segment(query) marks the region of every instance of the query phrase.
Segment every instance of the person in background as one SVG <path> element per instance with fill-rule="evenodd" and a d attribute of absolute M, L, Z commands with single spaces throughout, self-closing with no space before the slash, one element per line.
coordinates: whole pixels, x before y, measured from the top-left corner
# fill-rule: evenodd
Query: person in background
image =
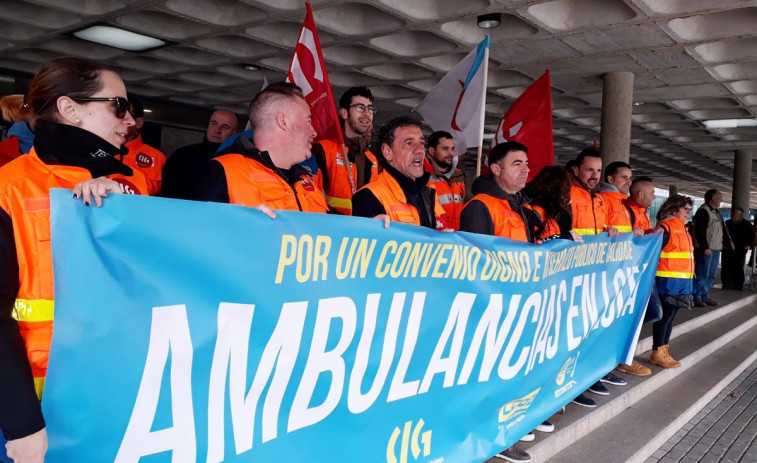
<path fill-rule="evenodd" d="M 44 386 L 53 327 L 54 293 L 50 225 L 49 193 L 51 188 L 73 188 L 74 198 L 81 198 L 87 206 L 93 201 L 98 207 L 109 193 L 145 194 L 148 189 L 144 177 L 116 159 L 115 155 L 123 153 L 128 127 L 135 123 L 128 111 L 125 86 L 119 76 L 100 63 L 78 58 L 58 58 L 43 64 L 32 80 L 26 100 L 37 121 L 33 149 L 0 168 L 0 366 L 0 430 L 7 441 L 7 455 L 16 463 L 42 463 L 47 449 L 46 427 L 39 403 Z"/>
<path fill-rule="evenodd" d="M 203 184 L 207 174 L 208 162 L 215 157 L 220 144 L 237 131 L 238 120 L 233 112 L 225 110 L 216 110 L 211 115 L 204 138 L 201 143 L 184 146 L 175 150 L 165 163 L 162 174 L 162 186 L 159 195 L 165 197 L 191 200 L 196 198 L 198 187 Z"/>
<path fill-rule="evenodd" d="M 128 153 L 121 157 L 121 161 L 132 168 L 143 173 L 148 183 L 148 194 L 153 195 L 157 194 L 161 188 L 162 169 L 166 161 L 165 155 L 159 150 L 143 142 L 140 131 L 144 124 L 144 108 L 141 102 L 134 96 L 129 97 L 130 108 L 129 112 L 135 120 L 135 124 L 129 127 L 125 146 L 128 150 Z"/>
<path fill-rule="evenodd" d="M 429 185 L 437 190 L 437 196 L 441 205 L 445 212 L 444 219 L 450 229 L 459 230 L 460 215 L 465 201 L 465 176 L 461 170 L 453 166 L 455 154 L 455 144 L 451 134 L 443 131 L 438 131 L 431 134 L 428 141 L 427 153 L 424 164 L 425 170 L 431 174 Z"/>
<path fill-rule="evenodd" d="M 694 261 L 693 246 L 691 238 L 686 229 L 686 222 L 691 213 L 693 206 L 692 199 L 681 195 L 674 195 L 664 202 L 657 215 L 658 223 L 653 231 L 663 234 L 663 243 L 656 275 L 655 282 L 662 305 L 663 315 L 661 319 L 653 324 L 653 348 L 649 363 L 666 368 L 676 368 L 682 365 L 669 354 L 669 344 L 674 319 L 679 309 L 692 307 Z"/>
<path fill-rule="evenodd" d="M 570 202 L 570 192 L 571 184 L 569 174 L 560 166 L 546 166 L 526 185 L 523 191 L 530 199 L 529 204 L 535 213 L 538 220 L 534 228 L 535 236 L 540 240 L 546 240 L 555 238 L 568 239 L 572 240 L 581 236 L 571 234 L 572 220 Z"/>
<path fill-rule="evenodd" d="M 22 154 L 28 153 L 31 149 L 34 138 L 34 129 L 36 121 L 25 100 L 24 95 L 16 94 L 0 98 L 0 111 L 4 120 L 12 123 L 7 133 L 7 137 L 0 144 L 0 166 L 4 165 Z"/>
<path fill-rule="evenodd" d="M 744 220 L 744 211 L 739 206 L 733 206 L 731 214 L 731 218 L 725 222 L 728 231 L 733 243 L 733 249 L 725 249 L 723 252 L 723 259 L 721 269 L 721 277 L 723 284 L 723 289 L 730 289 L 742 292 L 745 282 L 744 265 L 745 267 L 746 254 L 755 238 L 754 228 L 749 220 Z"/>
<path fill-rule="evenodd" d="M 715 278 L 722 249 L 732 249 L 732 244 L 729 234 L 719 210 L 722 200 L 722 193 L 715 189 L 711 189 L 705 192 L 704 199 L 705 203 L 700 206 L 693 219 L 694 229 L 694 253 L 696 265 L 696 275 L 694 299 L 694 306 L 698 307 L 715 306 L 720 305 L 714 300 L 710 297 L 710 290 Z"/>

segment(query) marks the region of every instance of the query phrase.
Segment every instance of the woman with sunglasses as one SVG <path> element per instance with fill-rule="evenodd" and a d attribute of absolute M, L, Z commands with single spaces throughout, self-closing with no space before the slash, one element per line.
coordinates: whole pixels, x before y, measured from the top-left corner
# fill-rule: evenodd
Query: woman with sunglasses
<path fill-rule="evenodd" d="M 678 368 L 681 364 L 670 355 L 668 347 L 674 319 L 679 308 L 691 308 L 693 303 L 693 280 L 694 264 L 692 240 L 686 228 L 686 223 L 694 205 L 692 199 L 681 195 L 674 195 L 664 202 L 657 215 L 658 223 L 654 231 L 663 234 L 663 244 L 656 276 L 656 284 L 663 311 L 662 318 L 653 324 L 653 347 L 650 363 L 666 368 Z"/>
<path fill-rule="evenodd" d="M 47 436 L 38 398 L 42 396 L 53 325 L 53 279 L 50 227 L 49 192 L 51 188 L 73 188 L 73 198 L 80 198 L 89 206 L 93 201 L 98 207 L 109 193 L 145 193 L 147 189 L 145 178 L 113 157 L 122 150 L 128 127 L 135 122 L 129 113 L 125 87 L 118 75 L 100 64 L 77 58 L 59 58 L 44 64 L 31 83 L 25 103 L 37 118 L 36 135 L 32 150 L 0 168 L 0 366 L 0 428 L 7 442 L 7 455 L 17 463 L 42 463 L 47 447 Z"/>

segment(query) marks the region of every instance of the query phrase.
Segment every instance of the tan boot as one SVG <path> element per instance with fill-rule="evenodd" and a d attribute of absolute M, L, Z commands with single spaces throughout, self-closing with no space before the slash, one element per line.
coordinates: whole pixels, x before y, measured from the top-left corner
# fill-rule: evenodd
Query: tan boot
<path fill-rule="evenodd" d="M 675 368 L 680 367 L 680 363 L 671 358 L 667 352 L 668 345 L 662 345 L 664 346 L 659 346 L 657 350 L 653 350 L 650 359 L 650 363 L 660 366 L 664 368 Z"/>
<path fill-rule="evenodd" d="M 623 372 L 634 375 L 639 376 L 646 376 L 651 375 L 651 371 L 649 368 L 642 365 L 638 361 L 633 360 L 631 365 L 619 364 L 616 369 Z"/>
<path fill-rule="evenodd" d="M 669 345 L 666 345 L 662 347 L 664 347 L 664 351 L 667 359 L 675 364 L 674 368 L 677 368 L 681 366 L 681 363 L 673 358 L 670 354 L 669 351 Z"/>

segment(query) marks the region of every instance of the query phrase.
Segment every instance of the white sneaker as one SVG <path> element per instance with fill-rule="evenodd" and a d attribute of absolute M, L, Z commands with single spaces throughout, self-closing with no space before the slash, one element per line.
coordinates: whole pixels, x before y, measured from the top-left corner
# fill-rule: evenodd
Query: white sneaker
<path fill-rule="evenodd" d="M 529 433 L 520 438 L 520 441 L 527 442 L 533 441 L 535 439 L 535 435 L 533 432 L 529 432 Z"/>
<path fill-rule="evenodd" d="M 546 433 L 550 433 L 554 431 L 555 427 L 553 424 L 548 421 L 544 421 L 534 429 L 537 431 Z"/>

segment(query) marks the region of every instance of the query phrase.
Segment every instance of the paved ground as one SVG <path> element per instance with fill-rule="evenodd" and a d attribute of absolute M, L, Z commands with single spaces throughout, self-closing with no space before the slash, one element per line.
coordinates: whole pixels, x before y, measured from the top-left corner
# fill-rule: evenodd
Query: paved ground
<path fill-rule="evenodd" d="M 757 463 L 757 399 L 757 361 L 727 387 L 649 459 L 645 463 L 714 463 L 718 462 L 729 463 Z"/>

